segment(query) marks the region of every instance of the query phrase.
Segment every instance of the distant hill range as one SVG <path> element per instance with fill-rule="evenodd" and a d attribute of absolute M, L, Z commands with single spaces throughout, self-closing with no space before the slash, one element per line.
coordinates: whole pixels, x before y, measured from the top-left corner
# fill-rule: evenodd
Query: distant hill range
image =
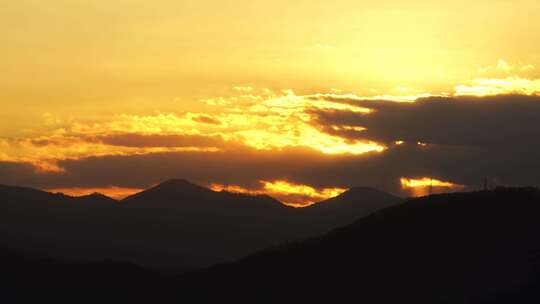
<path fill-rule="evenodd" d="M 38 259 L 1 250 L 0 265 L 3 269 L 2 276 L 17 279 L 4 295 L 17 299 L 45 298 L 94 300 L 111 299 L 110 291 L 121 300 L 128 300 L 132 303 L 165 302 L 214 303 L 218 302 L 251 303 L 342 303 L 346 302 L 373 303 L 540 303 L 540 190 L 533 188 L 499 188 L 493 191 L 435 195 L 411 200 L 376 212 L 322 236 L 264 250 L 238 261 L 176 276 L 155 273 L 130 264 L 109 262 L 81 264 Z M 33 294 L 27 290 L 40 290 Z"/>
<path fill-rule="evenodd" d="M 97 193 L 81 197 L 74 197 L 21 187 L 0 186 L 0 247 L 24 250 L 40 255 L 84 261 L 91 261 L 107 259 L 127 261 L 154 268 L 174 270 L 186 270 L 232 261 L 268 247 L 322 234 L 330 230 L 350 223 L 377 210 L 400 203 L 402 199 L 370 188 L 353 188 L 337 197 L 305 208 L 295 208 L 289 207 L 268 196 L 213 191 L 180 179 L 167 181 L 147 190 L 118 201 Z"/>

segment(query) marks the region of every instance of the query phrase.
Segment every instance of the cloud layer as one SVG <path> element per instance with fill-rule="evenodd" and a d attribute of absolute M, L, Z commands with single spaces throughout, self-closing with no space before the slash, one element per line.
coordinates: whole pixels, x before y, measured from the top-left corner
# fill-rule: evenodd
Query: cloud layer
<path fill-rule="evenodd" d="M 315 193 L 328 189 L 340 189 L 356 186 L 370 186 L 400 194 L 408 193 L 399 180 L 430 177 L 471 188 L 480 187 L 485 176 L 494 184 L 526 185 L 540 185 L 540 161 L 537 157 L 540 153 L 540 96 L 533 94 L 522 95 L 419 97 L 415 101 L 359 97 L 355 95 L 336 93 L 299 96 L 290 91 L 279 93 L 249 88 L 250 97 L 243 95 L 227 99 L 220 97 L 211 112 L 158 114 L 149 116 L 119 115 L 116 119 L 103 122 L 75 122 L 36 136 L 0 139 L 0 183 L 19 184 L 49 189 L 81 188 L 104 189 L 115 187 L 141 189 L 169 178 L 181 177 L 206 185 L 231 185 L 247 191 L 261 191 L 261 181 L 276 183 L 280 181 L 313 187 Z M 244 93 L 249 89 L 240 86 L 237 91 Z"/>

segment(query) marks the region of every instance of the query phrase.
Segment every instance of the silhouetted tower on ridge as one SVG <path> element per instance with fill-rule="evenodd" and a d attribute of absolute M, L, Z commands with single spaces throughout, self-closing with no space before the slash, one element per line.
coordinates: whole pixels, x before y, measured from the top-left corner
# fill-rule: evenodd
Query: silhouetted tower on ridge
<path fill-rule="evenodd" d="M 489 189 L 488 179 L 486 176 L 484 179 L 484 185 L 483 189 L 484 191 L 488 191 Z"/>

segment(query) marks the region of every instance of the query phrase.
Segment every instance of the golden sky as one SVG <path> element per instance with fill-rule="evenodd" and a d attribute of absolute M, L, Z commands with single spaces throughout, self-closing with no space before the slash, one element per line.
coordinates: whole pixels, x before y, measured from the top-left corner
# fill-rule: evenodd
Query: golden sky
<path fill-rule="evenodd" d="M 332 1 L 248 1 L 98 0 L 4 1 L 0 13 L 0 71 L 0 161 L 29 164 L 41 173 L 70 174 L 59 162 L 86 158 L 174 153 L 219 153 L 251 149 L 255 151 L 283 151 L 289 149 L 309 149 L 325 157 L 361 157 L 365 154 L 387 154 L 402 142 L 407 144 L 432 143 L 429 137 L 383 139 L 360 123 L 328 124 L 322 112 L 349 112 L 370 123 L 370 115 L 382 113 L 375 101 L 414 102 L 419 98 L 504 95 L 509 93 L 536 96 L 540 90 L 540 2 L 535 0 L 377 1 L 340 0 Z M 317 185 L 321 189 L 339 189 L 350 185 L 338 180 Z M 311 186 L 299 180 L 294 183 L 289 173 L 268 182 L 290 181 L 292 185 Z M 199 179 L 208 185 L 225 183 L 207 176 Z M 147 181 L 125 187 L 138 189 L 158 181 Z M 76 187 L 105 188 L 119 185 L 84 185 Z M 373 136 L 343 136 L 370 132 Z M 49 188 L 66 188 L 58 182 Z M 267 180 L 259 177 L 253 183 Z"/>

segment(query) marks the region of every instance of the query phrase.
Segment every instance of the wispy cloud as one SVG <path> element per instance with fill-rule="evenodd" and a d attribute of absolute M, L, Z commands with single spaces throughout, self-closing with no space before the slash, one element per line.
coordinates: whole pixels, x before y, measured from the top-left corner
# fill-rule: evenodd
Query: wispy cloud
<path fill-rule="evenodd" d="M 458 96 L 470 95 L 475 96 L 491 96 L 508 94 L 536 95 L 540 94 L 540 79 L 529 79 L 517 77 L 510 77 L 506 78 L 478 78 L 456 86 L 455 93 Z"/>

